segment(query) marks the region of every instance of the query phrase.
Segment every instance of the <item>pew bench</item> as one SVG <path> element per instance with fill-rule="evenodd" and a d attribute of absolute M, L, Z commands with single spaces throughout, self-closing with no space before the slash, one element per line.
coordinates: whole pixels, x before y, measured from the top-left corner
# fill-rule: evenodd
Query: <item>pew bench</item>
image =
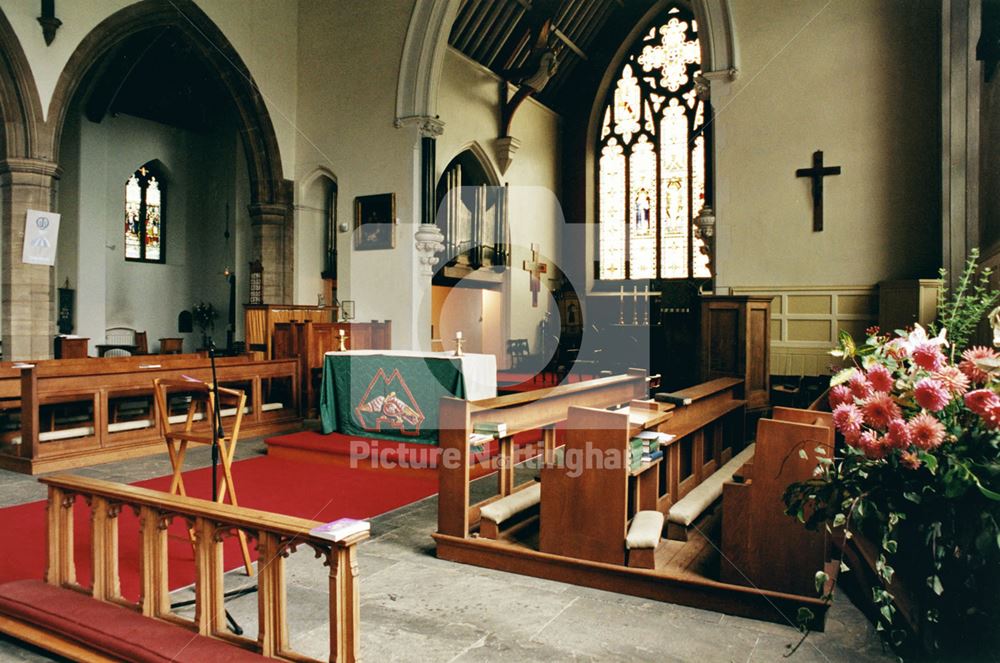
<path fill-rule="evenodd" d="M 753 458 L 755 445 L 750 444 L 727 462 L 718 470 L 706 478 L 682 498 L 671 506 L 667 514 L 668 528 L 667 535 L 670 540 L 687 541 L 689 528 L 700 516 L 722 497 L 724 483 L 731 482 L 735 473 Z"/>
<path fill-rule="evenodd" d="M 521 520 L 524 515 L 532 511 L 536 511 L 541 499 L 541 484 L 537 482 L 521 490 L 518 490 L 498 500 L 483 506 L 480 511 L 480 536 L 494 540 L 499 538 L 501 524 L 513 520 Z"/>
<path fill-rule="evenodd" d="M 39 580 L 19 580 L 0 585 L 0 629 L 17 629 L 24 641 L 45 648 L 55 640 L 60 640 L 60 651 L 74 659 L 93 661 L 127 661 L 139 663 L 201 663 L 205 661 L 247 662 L 269 660 L 259 654 L 236 647 L 222 640 L 199 635 L 179 625 L 155 620 L 121 606 L 95 600 L 77 591 L 51 585 Z"/>

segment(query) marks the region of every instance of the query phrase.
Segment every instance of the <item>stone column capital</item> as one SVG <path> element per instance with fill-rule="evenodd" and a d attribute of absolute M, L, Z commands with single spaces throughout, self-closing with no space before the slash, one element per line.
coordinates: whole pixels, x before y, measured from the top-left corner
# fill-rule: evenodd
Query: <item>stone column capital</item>
<path fill-rule="evenodd" d="M 255 203 L 248 206 L 248 210 L 251 217 L 251 221 L 252 225 L 285 225 L 288 216 L 291 210 L 291 206 L 286 204 L 276 203 Z"/>
<path fill-rule="evenodd" d="M 39 176 L 57 179 L 61 176 L 62 170 L 55 162 L 41 159 L 8 157 L 0 160 L 0 176 L 12 181 L 22 178 L 18 176 Z"/>

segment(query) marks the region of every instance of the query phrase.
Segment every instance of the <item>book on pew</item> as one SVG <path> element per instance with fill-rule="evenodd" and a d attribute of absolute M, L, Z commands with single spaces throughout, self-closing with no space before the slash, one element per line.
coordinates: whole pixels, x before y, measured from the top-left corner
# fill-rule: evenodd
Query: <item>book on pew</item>
<path fill-rule="evenodd" d="M 498 437 L 503 437 L 507 435 L 507 427 L 506 423 L 498 422 L 480 422 L 473 425 L 473 432 L 478 433 L 489 434 Z"/>
<path fill-rule="evenodd" d="M 486 444 L 494 440 L 495 438 L 494 434 L 480 433 L 473 433 L 469 435 L 468 440 L 470 446 L 481 448 Z"/>
<path fill-rule="evenodd" d="M 367 521 L 348 518 L 343 518 L 324 524 L 311 530 L 310 534 L 314 536 L 334 542 L 338 542 L 358 533 L 370 531 L 370 523 Z"/>
<path fill-rule="evenodd" d="M 654 401 L 670 403 L 676 405 L 682 405 L 686 406 L 692 404 L 692 398 L 679 396 L 672 393 L 663 392 L 654 393 Z"/>

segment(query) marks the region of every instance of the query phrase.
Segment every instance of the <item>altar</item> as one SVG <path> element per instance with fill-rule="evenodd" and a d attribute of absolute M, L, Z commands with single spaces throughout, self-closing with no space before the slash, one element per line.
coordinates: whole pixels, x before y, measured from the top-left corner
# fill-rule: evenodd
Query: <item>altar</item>
<path fill-rule="evenodd" d="M 438 404 L 443 396 L 452 396 L 469 400 L 477 400 L 496 397 L 496 357 L 490 354 L 464 354 L 458 357 L 452 352 L 358 350 L 325 353 L 320 398 L 320 415 L 324 434 L 335 432 L 367 438 L 392 439 L 436 445 L 438 437 Z"/>

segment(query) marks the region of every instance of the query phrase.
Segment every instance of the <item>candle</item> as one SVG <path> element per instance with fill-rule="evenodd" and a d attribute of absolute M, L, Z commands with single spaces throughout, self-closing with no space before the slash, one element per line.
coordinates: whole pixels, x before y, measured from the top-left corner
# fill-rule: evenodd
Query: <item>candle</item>
<path fill-rule="evenodd" d="M 456 334 L 456 339 L 462 339 L 463 337 L 462 331 L 457 331 Z"/>
<path fill-rule="evenodd" d="M 624 285 L 620 286 L 620 303 L 623 302 L 624 296 Z"/>
<path fill-rule="evenodd" d="M 345 335 L 345 330 L 343 329 L 339 329 L 338 333 L 340 337 L 346 336 Z"/>

